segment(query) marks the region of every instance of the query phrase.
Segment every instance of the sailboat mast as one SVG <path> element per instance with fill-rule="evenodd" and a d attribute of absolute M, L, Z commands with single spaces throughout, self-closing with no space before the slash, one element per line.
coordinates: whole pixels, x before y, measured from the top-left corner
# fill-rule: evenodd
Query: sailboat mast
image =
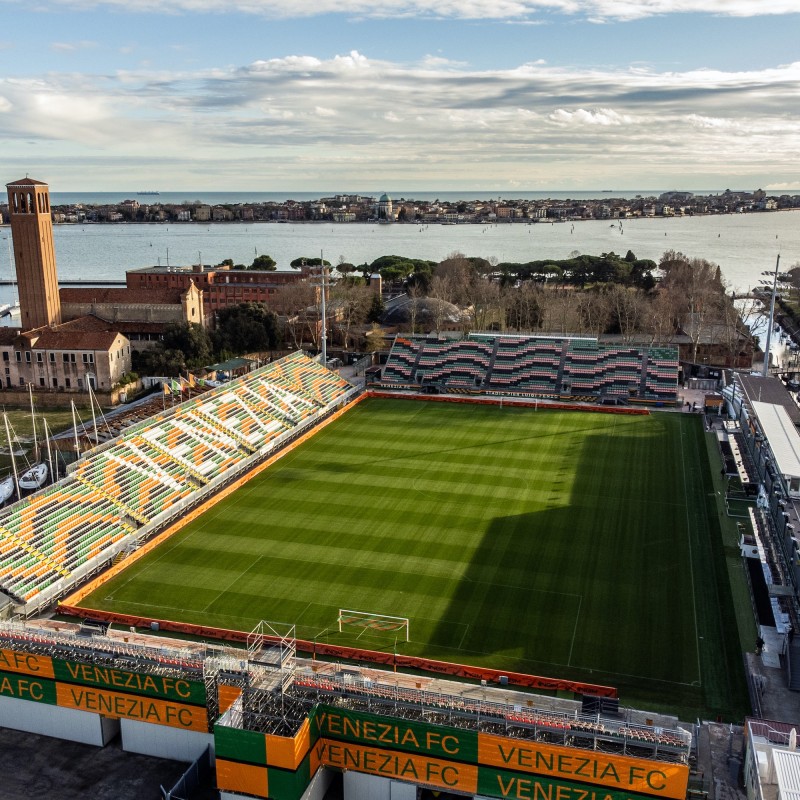
<path fill-rule="evenodd" d="M 74 435 L 75 439 L 75 443 L 76 459 L 80 459 L 80 452 L 78 432 L 77 426 L 76 415 L 76 410 L 74 400 L 71 400 L 71 406 L 73 426 Z"/>
<path fill-rule="evenodd" d="M 34 460 L 35 462 L 39 460 L 39 450 L 37 436 L 36 424 L 34 407 L 33 392 L 32 393 L 33 383 L 28 383 L 29 391 L 31 414 L 31 418 L 33 433 L 33 446 Z"/>
<path fill-rule="evenodd" d="M 15 488 L 18 493 L 19 498 L 19 490 L 18 475 L 13 446 L 10 433 L 7 415 L 3 412 L 3 417 L 5 426 L 6 434 L 10 452 L 15 482 Z"/>
<path fill-rule="evenodd" d="M 88 386 L 89 390 L 90 406 L 92 416 L 94 433 L 94 439 L 95 447 L 99 442 L 96 416 L 94 407 L 95 401 L 94 394 L 90 383 Z"/>
<path fill-rule="evenodd" d="M 53 460 L 51 446 L 50 435 L 49 433 L 46 418 L 43 421 L 46 441 L 49 466 L 51 481 L 55 481 L 56 476 L 53 467 Z"/>

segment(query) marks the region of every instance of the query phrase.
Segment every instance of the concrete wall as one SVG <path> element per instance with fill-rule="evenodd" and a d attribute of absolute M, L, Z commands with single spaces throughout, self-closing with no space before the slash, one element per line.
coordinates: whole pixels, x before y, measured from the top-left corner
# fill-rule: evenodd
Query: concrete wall
<path fill-rule="evenodd" d="M 343 773 L 344 800 L 416 800 L 417 790 L 415 784 L 396 781 L 386 778 L 349 771 Z"/>
<path fill-rule="evenodd" d="M 206 747 L 211 743 L 213 751 L 213 734 L 185 730 L 131 720 L 123 719 L 121 722 L 122 746 L 125 751 L 185 762 L 192 762 L 205 751 Z"/>
<path fill-rule="evenodd" d="M 327 792 L 332 782 L 333 774 L 331 771 L 325 768 L 321 768 L 317 773 L 302 796 L 301 800 L 324 800 L 325 793 Z"/>
<path fill-rule="evenodd" d="M 8 697 L 0 697 L 0 726 L 9 728 L 102 747 L 117 735 L 120 728 L 118 720 L 106 719 L 93 713 Z"/>

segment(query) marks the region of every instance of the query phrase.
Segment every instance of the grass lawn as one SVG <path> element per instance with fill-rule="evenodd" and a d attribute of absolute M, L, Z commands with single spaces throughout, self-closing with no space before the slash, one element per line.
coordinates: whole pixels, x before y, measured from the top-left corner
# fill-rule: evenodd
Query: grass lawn
<path fill-rule="evenodd" d="M 17 460 L 17 468 L 20 472 L 27 469 L 28 462 L 33 462 L 35 458 L 33 452 L 33 430 L 30 412 L 28 409 L 12 408 L 2 408 L 8 417 L 12 440 L 16 443 L 15 452 L 23 452 L 25 457 L 19 456 Z M 37 439 L 45 454 L 43 417 L 47 422 L 48 429 L 51 435 L 72 427 L 72 408 L 58 409 L 36 409 Z M 0 478 L 11 471 L 12 465 L 4 425 L 0 418 Z M 91 411 L 87 408 L 80 408 L 77 413 L 84 422 L 91 419 Z"/>
<path fill-rule="evenodd" d="M 367 399 L 85 600 L 84 606 L 247 630 L 263 619 L 297 624 L 297 637 L 391 650 L 396 635 L 358 627 L 339 635 L 336 623 L 339 607 L 409 617 L 411 642 L 396 642 L 399 652 L 618 686 L 623 702 L 673 710 L 689 717 L 713 714 L 737 720 L 746 709 L 746 692 L 710 470 L 699 418 L 675 414 L 628 416 Z"/>

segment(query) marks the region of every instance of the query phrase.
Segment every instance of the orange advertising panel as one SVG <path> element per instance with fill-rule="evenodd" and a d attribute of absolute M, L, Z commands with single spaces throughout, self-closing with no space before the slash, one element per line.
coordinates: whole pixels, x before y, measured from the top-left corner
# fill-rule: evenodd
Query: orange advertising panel
<path fill-rule="evenodd" d="M 459 763 L 402 752 L 387 750 L 325 739 L 320 739 L 315 746 L 311 762 L 312 772 L 316 763 L 342 770 L 350 770 L 432 786 L 445 790 L 457 791 L 473 795 L 477 793 L 478 781 L 478 766 Z"/>
<path fill-rule="evenodd" d="M 217 789 L 252 795 L 263 798 L 268 798 L 268 776 L 266 767 L 233 762 L 216 758 L 216 773 Z"/>
<path fill-rule="evenodd" d="M 283 737 L 266 734 L 266 757 L 268 765 L 295 771 L 308 753 L 310 746 L 310 723 L 307 717 L 295 737 Z"/>
<path fill-rule="evenodd" d="M 586 751 L 560 746 L 537 743 L 484 734 L 480 734 L 478 741 L 478 763 L 518 772 L 523 772 L 604 786 L 618 790 L 680 800 L 686 796 L 689 766 L 616 755 L 601 754 L 595 751 Z"/>
<path fill-rule="evenodd" d="M 188 705 L 142 696 L 137 696 L 94 688 L 58 683 L 56 687 L 57 691 L 57 704 L 62 707 L 77 709 L 115 718 L 123 718 L 184 729 L 204 732 L 208 731 L 207 712 L 205 707 Z"/>
<path fill-rule="evenodd" d="M 220 684 L 218 690 L 219 715 L 224 714 L 241 694 L 241 690 L 239 687 Z"/>
<path fill-rule="evenodd" d="M 45 678 L 54 678 L 52 659 L 46 656 L 41 656 L 25 652 L 19 652 L 11 650 L 0 649 L 0 670 L 4 671 L 27 674 Z"/>

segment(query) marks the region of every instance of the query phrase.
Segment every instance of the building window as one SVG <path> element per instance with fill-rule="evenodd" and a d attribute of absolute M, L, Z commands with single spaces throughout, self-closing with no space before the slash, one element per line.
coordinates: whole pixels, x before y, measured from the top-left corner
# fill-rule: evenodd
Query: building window
<path fill-rule="evenodd" d="M 21 362 L 22 358 L 21 357 L 21 352 L 19 351 L 15 351 L 15 355 L 16 359 L 17 362 Z"/>
<path fill-rule="evenodd" d="M 3 351 L 2 355 L 3 357 L 3 361 L 5 362 L 9 362 L 9 360 L 10 360 L 8 351 Z"/>
<path fill-rule="evenodd" d="M 71 379 L 69 378 L 65 378 L 65 387 L 69 389 L 70 387 L 71 389 Z"/>
<path fill-rule="evenodd" d="M 83 379 L 78 377 L 77 382 L 78 389 L 82 389 L 83 387 Z"/>
<path fill-rule="evenodd" d="M 53 377 L 52 380 L 52 384 L 53 388 L 57 388 L 58 386 L 58 381 L 57 377 Z"/>
<path fill-rule="evenodd" d="M 84 353 L 82 357 L 83 359 L 83 363 L 87 364 L 88 363 L 94 363 L 94 354 L 92 353 Z"/>
<path fill-rule="evenodd" d="M 25 381 L 23 377 L 20 377 L 19 380 L 19 385 L 24 387 L 25 385 Z"/>
<path fill-rule="evenodd" d="M 37 352 L 36 357 L 37 363 L 42 363 L 44 360 L 44 354 L 41 352 Z"/>
<path fill-rule="evenodd" d="M 45 381 L 44 377 L 40 377 L 39 379 L 39 383 L 40 387 L 44 387 L 45 385 Z"/>
<path fill-rule="evenodd" d="M 50 352 L 49 355 L 49 360 L 51 363 L 55 363 L 56 359 L 56 355 L 54 352 Z"/>
<path fill-rule="evenodd" d="M 29 351 L 25 351 L 25 357 L 26 363 L 31 363 L 31 352 Z"/>
<path fill-rule="evenodd" d="M 5 374 L 6 376 L 10 375 L 10 368 L 6 367 L 5 370 Z"/>
<path fill-rule="evenodd" d="M 76 363 L 76 357 L 75 353 L 63 353 L 63 363 Z"/>

